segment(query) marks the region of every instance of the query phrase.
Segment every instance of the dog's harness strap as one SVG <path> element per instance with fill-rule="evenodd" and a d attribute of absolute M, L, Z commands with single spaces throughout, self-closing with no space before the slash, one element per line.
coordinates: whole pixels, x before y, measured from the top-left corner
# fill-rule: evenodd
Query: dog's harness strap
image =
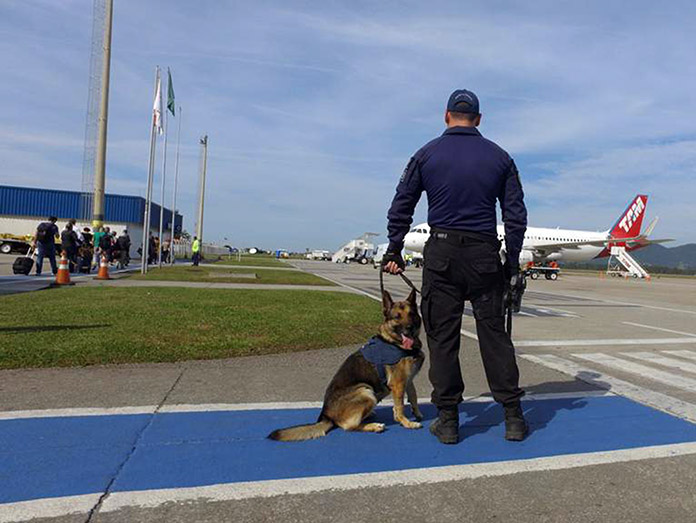
<path fill-rule="evenodd" d="M 413 355 L 411 353 L 393 344 L 387 342 L 375 336 L 370 339 L 366 344 L 361 347 L 360 352 L 365 359 L 375 367 L 383 384 L 387 383 L 386 365 L 393 365 L 399 362 L 403 358 Z"/>

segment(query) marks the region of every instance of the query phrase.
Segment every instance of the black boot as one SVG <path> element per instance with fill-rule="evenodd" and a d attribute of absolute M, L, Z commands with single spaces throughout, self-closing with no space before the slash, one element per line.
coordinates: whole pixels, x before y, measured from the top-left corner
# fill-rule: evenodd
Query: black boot
<path fill-rule="evenodd" d="M 438 418 L 430 424 L 430 432 L 436 436 L 441 443 L 448 444 L 454 444 L 458 443 L 459 423 L 458 407 L 438 409 Z"/>
<path fill-rule="evenodd" d="M 519 401 L 508 405 L 504 405 L 505 417 L 505 439 L 512 441 L 520 441 L 524 440 L 528 432 L 528 427 L 523 414 L 520 403 Z"/>

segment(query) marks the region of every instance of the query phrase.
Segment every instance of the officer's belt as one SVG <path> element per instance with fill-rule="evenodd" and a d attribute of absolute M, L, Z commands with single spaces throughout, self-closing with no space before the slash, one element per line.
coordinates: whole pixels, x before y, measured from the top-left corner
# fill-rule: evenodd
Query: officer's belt
<path fill-rule="evenodd" d="M 466 231 L 445 229 L 433 227 L 432 226 L 430 234 L 432 239 L 446 241 L 450 243 L 458 244 L 487 243 L 499 247 L 500 243 L 496 236 L 493 234 L 482 233 L 473 231 Z"/>

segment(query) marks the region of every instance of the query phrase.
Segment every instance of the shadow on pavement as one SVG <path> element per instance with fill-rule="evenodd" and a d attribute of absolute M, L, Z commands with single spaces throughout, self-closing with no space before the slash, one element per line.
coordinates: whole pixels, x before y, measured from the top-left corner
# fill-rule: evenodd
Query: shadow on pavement
<path fill-rule="evenodd" d="M 460 406 L 460 439 L 487 432 L 493 428 L 502 425 L 504 421 L 504 415 L 502 406 L 492 401 L 485 402 L 477 401 L 464 401 Z M 560 411 L 582 409 L 588 404 L 582 396 L 583 391 L 575 389 L 579 397 L 536 400 L 522 400 L 522 404 L 529 427 L 529 434 L 545 429 Z M 555 392 L 560 388 L 562 392 L 570 392 L 563 385 L 567 386 L 569 382 L 548 382 L 526 387 L 526 391 L 531 394 L 537 394 Z M 428 403 L 419 405 L 424 418 L 422 423 L 426 426 L 437 417 L 437 408 L 433 405 Z M 388 426 L 396 424 L 391 415 L 391 409 L 380 409 L 375 416 L 376 420 Z M 413 419 L 409 406 L 405 406 L 406 413 L 409 418 Z"/>

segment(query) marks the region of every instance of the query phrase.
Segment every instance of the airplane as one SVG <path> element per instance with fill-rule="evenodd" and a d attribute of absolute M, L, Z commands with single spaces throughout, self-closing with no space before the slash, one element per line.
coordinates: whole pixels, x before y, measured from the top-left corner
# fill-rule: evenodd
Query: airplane
<path fill-rule="evenodd" d="M 637 250 L 651 244 L 674 241 L 670 239 L 662 239 L 652 240 L 648 238 L 658 221 L 657 216 L 642 234 L 640 231 L 647 204 L 648 196 L 639 194 L 633 199 L 624 212 L 610 229 L 600 232 L 576 230 L 528 227 L 525 234 L 523 246 L 519 259 L 520 266 L 524 267 L 530 263 L 561 261 L 582 262 L 611 255 L 611 247 L 624 247 L 626 251 Z M 404 239 L 404 249 L 422 253 L 431 230 L 427 223 L 422 223 L 412 228 Z M 505 233 L 503 225 L 497 225 L 497 235 L 502 244 L 501 253 L 505 251 L 504 241 Z"/>

